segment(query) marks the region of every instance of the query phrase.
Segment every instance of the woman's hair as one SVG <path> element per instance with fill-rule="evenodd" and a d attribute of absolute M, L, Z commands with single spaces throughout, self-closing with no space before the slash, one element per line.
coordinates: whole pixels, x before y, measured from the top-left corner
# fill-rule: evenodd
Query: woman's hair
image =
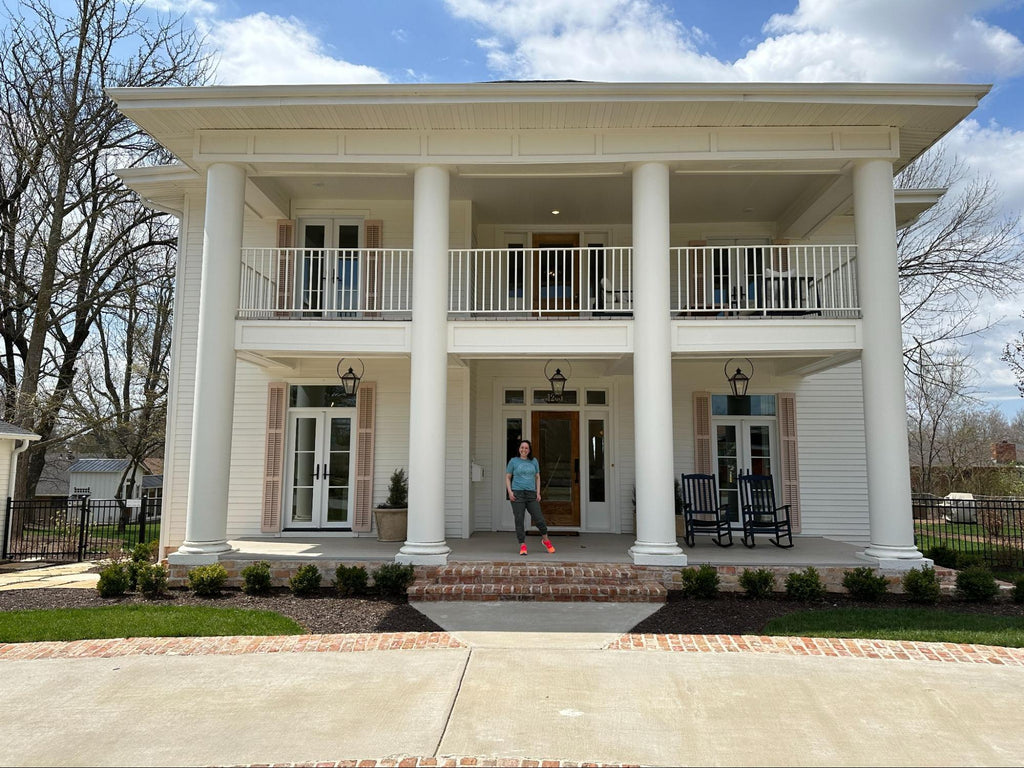
<path fill-rule="evenodd" d="M 519 448 L 524 443 L 528 446 L 529 450 L 527 458 L 530 459 L 534 459 L 532 448 L 532 444 L 530 440 L 526 439 L 522 439 L 519 443 Z M 517 450 L 518 453 L 518 447 Z"/>

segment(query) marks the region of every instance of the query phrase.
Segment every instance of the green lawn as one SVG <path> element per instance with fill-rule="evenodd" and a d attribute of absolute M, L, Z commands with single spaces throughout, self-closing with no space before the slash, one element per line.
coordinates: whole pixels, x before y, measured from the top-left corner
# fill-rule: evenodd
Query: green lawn
<path fill-rule="evenodd" d="M 119 605 L 89 608 L 0 612 L 0 642 L 64 641 L 86 639 L 134 637 L 178 637 L 246 635 L 291 635 L 304 633 L 303 628 L 291 619 L 269 611 L 189 606 Z"/>
<path fill-rule="evenodd" d="M 957 613 L 908 608 L 886 609 L 849 608 L 829 610 L 798 612 L 771 620 L 765 630 L 766 635 L 849 638 L 865 638 L 936 642 L 970 643 L 1010 647 L 1024 647 L 1024 616 L 1013 617 Z"/>

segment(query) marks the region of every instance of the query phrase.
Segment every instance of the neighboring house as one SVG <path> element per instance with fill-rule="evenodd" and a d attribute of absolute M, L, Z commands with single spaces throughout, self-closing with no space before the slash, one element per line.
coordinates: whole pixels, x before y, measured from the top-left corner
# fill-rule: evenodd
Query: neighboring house
<path fill-rule="evenodd" d="M 141 472 L 137 472 L 131 492 L 128 490 L 131 477 L 125 477 L 125 473 L 132 462 L 128 459 L 102 458 L 82 458 L 74 462 L 69 469 L 69 495 L 88 495 L 94 499 L 141 498 Z"/>
<path fill-rule="evenodd" d="M 420 564 L 445 562 L 450 538 L 513 527 L 504 492 L 504 468 L 520 437 L 531 437 L 542 464 L 546 513 L 556 527 L 583 532 L 635 533 L 634 563 L 685 564 L 674 528 L 672 483 L 682 472 L 714 472 L 735 516 L 737 473 L 772 473 L 783 500 L 793 506 L 797 534 L 862 543 L 866 560 L 903 569 L 923 562 L 913 540 L 895 233 L 938 200 L 944 190 L 893 190 L 893 176 L 971 113 L 989 87 L 971 85 L 538 83 L 365 85 L 111 89 L 119 108 L 177 157 L 181 164 L 124 170 L 121 177 L 152 205 L 181 219 L 161 545 L 175 563 L 215 561 L 237 537 L 368 536 L 394 467 L 409 469 L 409 531 L 397 559 Z M 730 398 L 728 377 L 737 368 L 750 377 L 748 395 Z M 355 396 L 343 395 L 338 378 L 350 368 L 362 379 Z M 547 398 L 556 369 L 568 379 L 561 403 Z"/>
<path fill-rule="evenodd" d="M 6 500 L 14 497 L 15 493 L 18 456 L 27 448 L 31 442 L 39 440 L 40 436 L 25 429 L 4 421 L 0 421 L 0 489 L 5 490 L 5 496 L 3 508 L 0 512 L 0 539 L 7 527 L 7 507 Z"/>
<path fill-rule="evenodd" d="M 155 475 L 146 475 L 142 477 L 141 492 L 141 496 L 150 500 L 161 499 L 162 497 L 163 476 L 159 474 Z"/>

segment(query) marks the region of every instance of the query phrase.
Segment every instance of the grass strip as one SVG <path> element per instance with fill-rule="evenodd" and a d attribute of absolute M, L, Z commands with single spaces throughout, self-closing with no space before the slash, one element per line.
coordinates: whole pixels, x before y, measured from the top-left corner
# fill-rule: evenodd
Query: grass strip
<path fill-rule="evenodd" d="M 975 644 L 1009 647 L 1024 647 L 1024 616 L 999 616 L 939 611 L 910 608 L 843 608 L 815 611 L 800 611 L 770 620 L 765 627 L 765 634 L 776 636 L 795 636 L 876 639 Z"/>
<path fill-rule="evenodd" d="M 252 635 L 287 635 L 302 634 L 306 631 L 292 619 L 270 611 L 198 606 L 155 606 L 135 604 L 85 608 L 0 612 L 0 642 L 68 641 L 86 639 L 137 637 L 178 637 Z"/>

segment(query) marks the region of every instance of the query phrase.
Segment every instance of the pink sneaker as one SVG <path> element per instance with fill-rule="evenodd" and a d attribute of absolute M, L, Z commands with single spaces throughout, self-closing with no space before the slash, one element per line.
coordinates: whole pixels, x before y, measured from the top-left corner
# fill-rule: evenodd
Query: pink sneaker
<path fill-rule="evenodd" d="M 542 545 L 546 548 L 547 552 L 551 554 L 555 553 L 555 548 L 549 539 L 542 539 Z"/>
<path fill-rule="evenodd" d="M 527 554 L 527 546 L 525 543 L 520 546 L 519 554 L 522 556 L 526 556 Z"/>

